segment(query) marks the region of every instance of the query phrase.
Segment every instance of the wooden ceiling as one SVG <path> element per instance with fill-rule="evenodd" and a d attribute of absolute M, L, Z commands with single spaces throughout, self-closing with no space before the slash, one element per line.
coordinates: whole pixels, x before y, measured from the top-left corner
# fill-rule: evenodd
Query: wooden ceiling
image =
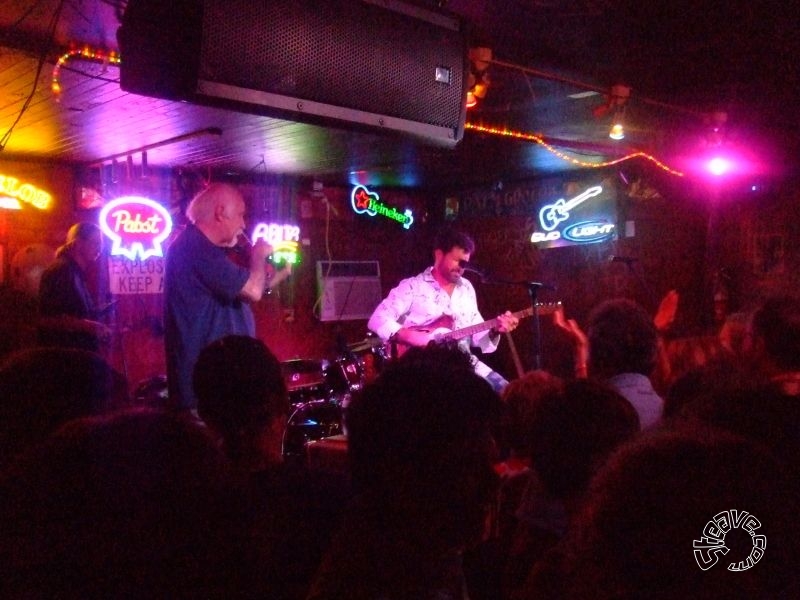
<path fill-rule="evenodd" d="M 542 176 L 575 170 L 641 150 L 680 170 L 689 154 L 709 144 L 710 115 L 724 112 L 723 142 L 741 144 L 784 163 L 798 154 L 797 84 L 800 53 L 788 7 L 768 8 L 737 0 L 722 5 L 712 1 L 646 3 L 630 0 L 467 0 L 423 3 L 430 7 L 439 5 L 463 17 L 470 26 L 472 43 L 492 48 L 495 62 L 489 67 L 490 85 L 486 99 L 467 115 L 467 121 L 534 134 L 550 145 L 468 130 L 454 149 L 436 146 L 399 134 L 366 133 L 349 128 L 311 125 L 294 121 L 136 95 L 120 90 L 118 65 L 71 58 L 59 72 L 60 94 L 51 89 L 55 60 L 67 48 L 86 45 L 102 49 L 117 49 L 116 32 L 127 4 L 125 0 L 5 0 L 0 17 L 0 134 L 4 136 L 1 158 L 50 160 L 88 165 L 148 148 L 148 165 L 244 176 L 256 173 L 311 177 L 330 183 L 354 182 L 430 188 Z M 623 82 L 632 89 L 625 108 L 628 136 L 619 143 L 608 139 L 611 114 L 603 111 L 611 85 Z M 653 164 L 639 157 L 630 162 Z"/>

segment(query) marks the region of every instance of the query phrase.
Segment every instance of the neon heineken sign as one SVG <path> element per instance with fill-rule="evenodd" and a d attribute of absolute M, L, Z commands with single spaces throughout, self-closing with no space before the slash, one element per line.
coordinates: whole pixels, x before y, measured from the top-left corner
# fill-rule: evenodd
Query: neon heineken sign
<path fill-rule="evenodd" d="M 398 222 L 406 229 L 410 228 L 414 221 L 411 209 L 400 212 L 395 208 L 387 206 L 381 202 L 378 194 L 374 192 L 370 192 L 367 188 L 361 185 L 357 185 L 352 189 L 351 196 L 351 204 L 354 211 L 358 214 L 366 214 L 370 216 L 380 215 Z"/>

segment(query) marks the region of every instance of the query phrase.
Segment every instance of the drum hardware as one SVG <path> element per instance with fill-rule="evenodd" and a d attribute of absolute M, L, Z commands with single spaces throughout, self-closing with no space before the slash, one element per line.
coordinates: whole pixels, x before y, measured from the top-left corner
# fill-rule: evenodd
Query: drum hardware
<path fill-rule="evenodd" d="M 143 406 L 162 409 L 168 406 L 169 396 L 168 389 L 167 376 L 162 374 L 154 376 L 139 382 L 133 393 L 134 401 L 136 406 Z"/>
<path fill-rule="evenodd" d="M 326 384 L 322 384 L 316 385 L 296 388 L 288 392 L 289 401 L 291 405 L 299 405 L 314 401 L 325 400 L 330 397 L 330 387 Z"/>
<path fill-rule="evenodd" d="M 292 359 L 281 363 L 283 374 L 292 408 L 283 436 L 282 451 L 285 459 L 304 459 L 306 455 L 306 443 L 345 433 L 344 414 L 352 396 L 375 378 L 385 363 L 384 344 L 377 336 L 368 336 L 365 340 L 347 346 L 347 350 L 334 360 Z"/>
<path fill-rule="evenodd" d="M 352 344 L 348 344 L 348 350 L 355 353 L 360 353 L 369 350 L 381 349 L 386 344 L 381 338 L 372 334 L 368 333 L 366 338 L 363 340 Z"/>
<path fill-rule="evenodd" d="M 345 391 L 350 392 L 355 392 L 361 389 L 364 384 L 364 368 L 361 359 L 350 352 L 345 355 L 337 359 L 330 364 L 326 370 L 325 374 L 332 393 Z"/>
<path fill-rule="evenodd" d="M 350 375 L 349 380 L 353 383 L 356 372 L 360 379 L 356 388 L 351 388 L 351 391 L 356 391 L 375 379 L 383 368 L 387 358 L 385 350 L 385 342 L 380 338 L 369 332 L 365 340 L 347 345 L 348 351 L 346 357 L 339 359 L 341 361 L 350 361 L 347 365 L 350 369 Z"/>
<path fill-rule="evenodd" d="M 282 454 L 286 458 L 306 457 L 306 443 L 343 433 L 343 410 L 341 401 L 325 400 L 314 400 L 296 405 L 287 422 L 282 441 Z"/>

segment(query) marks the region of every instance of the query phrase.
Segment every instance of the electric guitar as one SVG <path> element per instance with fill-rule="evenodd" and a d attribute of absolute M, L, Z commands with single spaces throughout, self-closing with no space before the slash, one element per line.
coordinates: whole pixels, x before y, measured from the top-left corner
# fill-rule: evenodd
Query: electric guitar
<path fill-rule="evenodd" d="M 460 329 L 453 330 L 453 318 L 449 315 L 444 315 L 425 325 L 407 327 L 408 329 L 429 334 L 430 342 L 443 343 L 460 340 L 493 328 L 499 324 L 499 319 L 495 318 Z M 562 308 L 562 303 L 560 302 L 539 303 L 535 305 L 538 314 L 543 315 L 553 314 Z M 400 341 L 393 340 L 388 343 L 396 346 L 396 352 L 391 352 L 387 355 L 394 357 L 400 357 L 410 346 Z M 534 315 L 534 306 L 512 313 L 515 318 L 521 319 Z"/>

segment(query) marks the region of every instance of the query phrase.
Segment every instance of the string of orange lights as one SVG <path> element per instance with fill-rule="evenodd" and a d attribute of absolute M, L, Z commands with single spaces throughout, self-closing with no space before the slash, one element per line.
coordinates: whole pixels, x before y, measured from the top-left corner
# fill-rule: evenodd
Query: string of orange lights
<path fill-rule="evenodd" d="M 642 158 L 651 162 L 669 174 L 679 177 L 683 177 L 684 173 L 670 167 L 652 155 L 641 151 L 633 152 L 613 160 L 598 162 L 589 162 L 578 159 L 563 152 L 547 142 L 542 136 L 536 134 L 517 131 L 506 128 L 501 128 L 466 122 L 465 129 L 487 134 L 509 137 L 516 139 L 535 142 L 559 158 L 580 167 L 593 168 L 609 167 L 634 158 Z"/>
<path fill-rule="evenodd" d="M 559 150 L 539 135 L 507 129 L 466 122 L 465 129 L 488 134 L 535 142 L 559 158 L 580 167 L 593 168 L 609 167 L 634 158 L 642 158 L 651 162 L 666 172 L 675 176 L 682 177 L 683 173 L 670 167 L 652 155 L 641 151 L 634 152 L 613 160 L 598 162 L 589 162 L 578 159 Z M 71 49 L 60 56 L 52 72 L 51 90 L 58 99 L 62 91 L 60 80 L 60 70 L 71 59 L 78 58 L 117 65 L 121 63 L 120 55 L 115 51 L 106 51 L 83 46 L 84 47 Z"/>
<path fill-rule="evenodd" d="M 119 54 L 115 51 L 98 50 L 85 46 L 81 48 L 71 49 L 61 55 L 53 69 L 51 83 L 51 90 L 58 100 L 62 91 L 60 80 L 60 72 L 62 67 L 70 60 L 77 57 L 78 58 L 104 63 L 119 65 L 121 61 Z"/>

